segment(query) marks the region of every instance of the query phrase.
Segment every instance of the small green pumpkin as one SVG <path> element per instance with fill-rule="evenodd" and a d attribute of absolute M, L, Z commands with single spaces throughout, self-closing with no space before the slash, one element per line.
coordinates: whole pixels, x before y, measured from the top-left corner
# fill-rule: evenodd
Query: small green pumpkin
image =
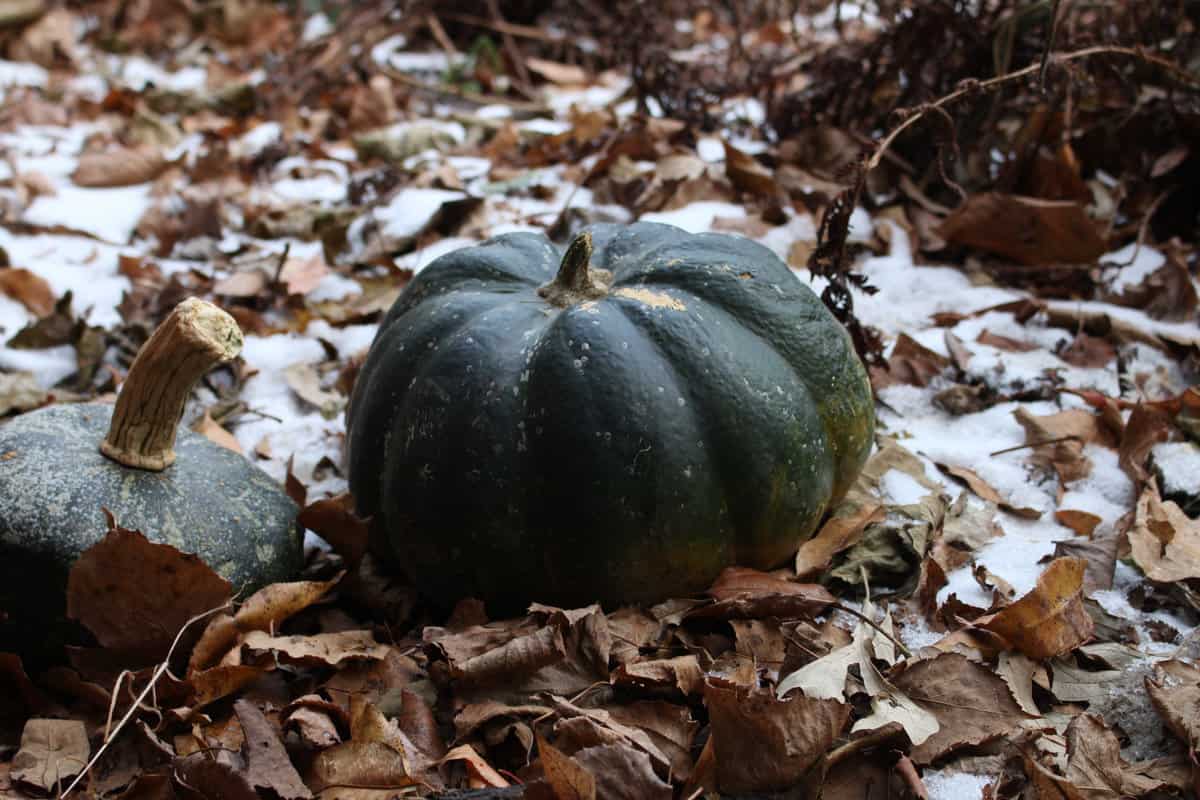
<path fill-rule="evenodd" d="M 701 590 L 731 563 L 769 569 L 785 563 L 852 483 L 871 448 L 874 414 L 869 381 L 846 333 L 813 293 L 769 250 L 747 239 L 719 234 L 693 235 L 670 225 L 640 223 L 628 226 L 596 226 L 577 237 L 564 254 L 540 234 L 514 233 L 440 257 L 414 278 L 386 316 L 356 382 L 348 415 L 348 478 L 360 513 L 374 517 L 373 547 L 401 567 L 434 602 L 445 606 L 466 595 L 482 598 L 493 612 L 515 610 L 532 600 L 568 605 L 648 602 Z"/>

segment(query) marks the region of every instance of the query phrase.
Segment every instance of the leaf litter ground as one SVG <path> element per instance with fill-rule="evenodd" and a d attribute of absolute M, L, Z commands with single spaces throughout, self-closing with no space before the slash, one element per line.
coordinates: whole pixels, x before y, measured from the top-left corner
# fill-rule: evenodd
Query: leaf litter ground
<path fill-rule="evenodd" d="M 954 14 L 933 3 L 903 15 L 892 3 L 733 4 L 733 16 L 683 2 L 665 3 L 662 24 L 627 3 L 489 3 L 486 15 L 429 7 L 332 6 L 305 17 L 270 4 L 221 3 L 207 15 L 96 2 L 72 9 L 0 1 L 0 255 L 0 405 L 6 413 L 111 394 L 146 335 L 183 296 L 210 296 L 232 312 L 248 335 L 243 360 L 210 376 L 188 409 L 193 428 L 262 465 L 301 503 L 311 556 L 304 576 L 245 597 L 204 565 L 117 525 L 74 569 L 67 606 L 88 633 L 63 664 L 31 666 L 0 653 L 0 792 L 3 796 L 373 798 L 412 796 L 570 798 L 775 797 L 1092 798 L 1194 796 L 1198 782 L 1200 522 L 1197 368 L 1195 209 L 1187 206 L 1200 153 L 1178 132 L 1197 123 L 1193 18 L 1169 19 L 1175 39 L 1153 39 L 1158 14 L 1044 3 L 1032 14 L 1001 2 Z M 379 318 L 414 272 L 439 255 L 509 230 L 544 230 L 560 238 L 586 222 L 639 219 L 749 236 L 771 247 L 855 326 L 879 401 L 879 446 L 856 486 L 789 567 L 769 574 L 731 568 L 704 595 L 621 609 L 531 607 L 526 617 L 495 621 L 470 597 L 439 619 L 373 561 L 340 472 L 344 402 Z M 937 37 L 957 37 L 939 71 L 895 75 Z M 1128 51 L 1077 55 L 1106 24 Z M 118 597 L 96 600 L 110 574 L 122 575 Z"/>

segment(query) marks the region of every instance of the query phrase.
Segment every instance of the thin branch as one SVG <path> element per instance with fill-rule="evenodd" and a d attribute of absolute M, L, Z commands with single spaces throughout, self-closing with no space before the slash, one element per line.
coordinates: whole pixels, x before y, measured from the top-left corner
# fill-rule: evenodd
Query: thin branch
<path fill-rule="evenodd" d="M 914 653 L 902 642 L 886 631 L 876 622 L 860 612 L 852 608 L 834 602 L 831 605 L 835 608 L 851 615 L 861 620 L 888 639 L 901 651 L 906 658 L 912 658 Z"/>
<path fill-rule="evenodd" d="M 929 111 L 940 109 L 968 95 L 984 91 L 992 91 L 1004 85 L 1038 72 L 1041 68 L 1041 64 L 1032 64 L 1024 68 L 985 80 L 969 80 L 961 82 L 958 89 L 930 103 L 924 104 L 915 109 L 880 141 L 864 168 L 868 172 L 878 166 L 884 154 L 899 135 L 925 116 Z M 1124 55 L 1159 67 L 1180 81 L 1200 87 L 1200 78 L 1167 59 L 1147 53 L 1137 48 L 1104 45 L 1090 47 L 1068 53 L 1050 56 L 1052 63 L 1061 64 L 1099 55 Z"/>

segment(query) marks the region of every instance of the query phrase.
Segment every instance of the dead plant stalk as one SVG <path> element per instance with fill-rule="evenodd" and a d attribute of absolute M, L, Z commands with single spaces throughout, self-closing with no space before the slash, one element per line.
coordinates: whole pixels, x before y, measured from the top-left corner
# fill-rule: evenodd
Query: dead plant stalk
<path fill-rule="evenodd" d="M 896 138 L 931 111 L 942 111 L 944 107 L 968 95 L 994 90 L 1006 84 L 1044 70 L 1043 60 L 1012 72 L 984 80 L 965 80 L 952 92 L 934 101 L 918 106 L 880 141 L 866 164 L 865 173 L 877 167 Z M 1061 64 L 1100 55 L 1120 55 L 1137 59 L 1160 68 L 1183 82 L 1200 87 L 1200 78 L 1167 59 L 1146 52 L 1138 48 L 1104 45 L 1090 47 L 1067 53 L 1049 56 L 1048 63 Z"/>

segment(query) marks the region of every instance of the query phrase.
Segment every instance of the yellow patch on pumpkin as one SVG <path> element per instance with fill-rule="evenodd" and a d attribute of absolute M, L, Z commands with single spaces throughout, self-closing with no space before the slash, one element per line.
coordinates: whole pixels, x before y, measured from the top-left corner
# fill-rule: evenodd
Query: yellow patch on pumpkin
<path fill-rule="evenodd" d="M 624 287 L 613 292 L 620 296 L 635 300 L 649 306 L 657 308 L 666 308 L 677 311 L 687 311 L 686 305 L 670 295 L 643 288 L 634 288 Z"/>

